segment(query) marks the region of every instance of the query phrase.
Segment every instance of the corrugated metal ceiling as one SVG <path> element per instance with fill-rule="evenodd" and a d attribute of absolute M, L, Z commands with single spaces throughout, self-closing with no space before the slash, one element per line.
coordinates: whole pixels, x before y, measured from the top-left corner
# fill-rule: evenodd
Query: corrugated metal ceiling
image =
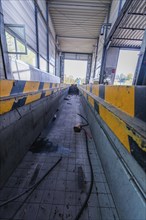
<path fill-rule="evenodd" d="M 145 29 L 146 29 L 146 0 L 133 0 L 132 3 L 125 14 L 123 18 L 116 29 L 111 39 L 111 43 L 110 46 L 125 47 L 129 47 L 140 48 L 141 46 L 142 41 Z"/>
<path fill-rule="evenodd" d="M 96 40 L 100 32 L 101 27 L 104 21 L 108 11 L 111 0 L 49 0 L 49 9 L 54 25 L 58 38 L 60 45 L 61 51 L 72 52 L 92 53 L 97 40 Z"/>
<path fill-rule="evenodd" d="M 101 27 L 104 22 L 106 16 L 108 12 L 109 7 L 112 0 L 49 0 L 49 9 L 54 25 L 60 46 L 61 51 L 69 52 L 92 53 L 97 41 L 97 37 L 99 36 Z M 124 14 L 123 18 L 118 24 L 114 32 L 110 38 L 111 43 L 110 46 L 120 47 L 135 48 L 140 48 L 146 26 L 146 0 L 132 0 L 130 6 Z"/>

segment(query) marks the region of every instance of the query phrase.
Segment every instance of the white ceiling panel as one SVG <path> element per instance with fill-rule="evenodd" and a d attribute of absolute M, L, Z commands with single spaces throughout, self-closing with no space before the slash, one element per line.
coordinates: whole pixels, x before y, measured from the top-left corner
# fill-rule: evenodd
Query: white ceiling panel
<path fill-rule="evenodd" d="M 49 0 L 49 10 L 54 26 L 56 33 L 58 37 L 59 44 L 61 51 L 66 52 L 75 52 L 88 53 L 92 53 L 95 45 L 97 37 L 99 36 L 101 27 L 104 21 L 108 11 L 111 0 Z"/>

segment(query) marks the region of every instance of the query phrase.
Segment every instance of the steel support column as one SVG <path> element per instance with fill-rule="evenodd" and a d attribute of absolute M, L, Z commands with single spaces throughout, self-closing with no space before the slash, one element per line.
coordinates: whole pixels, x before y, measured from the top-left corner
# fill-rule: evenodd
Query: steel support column
<path fill-rule="evenodd" d="M 37 57 L 37 68 L 40 68 L 40 64 L 39 53 L 39 43 L 38 28 L 38 9 L 35 2 L 34 1 L 35 11 L 35 21 L 36 35 L 36 43 Z"/>
<path fill-rule="evenodd" d="M 144 36 L 142 44 L 140 53 L 139 58 L 138 60 L 136 69 L 134 78 L 133 83 L 135 85 L 146 85 L 146 29 L 144 35 Z"/>
<path fill-rule="evenodd" d="M 92 55 L 88 55 L 87 67 L 86 78 L 86 84 L 88 84 L 90 79 L 91 72 L 92 60 Z"/>
<path fill-rule="evenodd" d="M 60 59 L 60 73 L 61 83 L 65 82 L 64 81 L 64 60 L 65 56 L 64 53 L 62 53 Z"/>
<path fill-rule="evenodd" d="M 97 61 L 97 57 L 98 49 L 99 37 L 97 39 L 97 43 L 95 55 L 95 60 L 93 74 L 93 79 L 95 76 L 96 69 Z"/>
<path fill-rule="evenodd" d="M 105 34 L 104 41 L 103 53 L 102 58 L 101 68 L 100 73 L 99 84 L 102 84 L 104 79 L 104 75 L 106 60 L 107 52 L 107 48 L 106 41 L 108 33 L 108 26 L 106 26 Z M 109 6 L 109 8 L 107 18 L 107 23 L 109 23 L 110 12 L 111 6 Z"/>
<path fill-rule="evenodd" d="M 11 73 L 10 62 L 9 64 L 9 59 L 7 51 L 7 46 L 5 33 L 4 20 L 3 16 L 2 5 L 1 0 L 0 1 L 0 45 L 2 52 L 2 58 L 4 65 L 5 78 L 7 79 L 11 79 L 13 78 Z"/>
<path fill-rule="evenodd" d="M 47 71 L 49 72 L 50 71 L 49 60 L 50 60 L 49 57 L 49 5 L 47 0 L 46 3 L 46 14 L 47 28 L 46 26 L 47 30 Z"/>

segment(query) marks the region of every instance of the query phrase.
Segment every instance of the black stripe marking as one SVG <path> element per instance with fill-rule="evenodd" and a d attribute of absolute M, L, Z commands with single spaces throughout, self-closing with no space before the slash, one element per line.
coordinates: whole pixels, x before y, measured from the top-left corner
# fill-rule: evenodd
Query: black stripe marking
<path fill-rule="evenodd" d="M 26 102 L 27 97 L 24 97 L 20 99 L 16 102 L 14 102 L 11 110 L 13 110 L 17 108 L 21 107 L 25 105 L 25 100 Z"/>
<path fill-rule="evenodd" d="M 47 92 L 42 92 L 40 99 L 45 97 L 46 93 Z"/>
<path fill-rule="evenodd" d="M 92 83 L 90 86 L 90 91 L 92 94 Z"/>
<path fill-rule="evenodd" d="M 105 86 L 104 85 L 100 85 L 99 88 L 99 97 L 103 99 L 104 101 L 105 97 Z"/>
<path fill-rule="evenodd" d="M 11 91 L 10 95 L 21 93 L 23 93 L 23 92 L 25 85 L 26 81 L 16 81 L 13 83 L 13 87 Z"/>
<path fill-rule="evenodd" d="M 97 101 L 95 99 L 94 102 L 94 107 L 97 113 L 99 114 L 99 106 Z"/>
<path fill-rule="evenodd" d="M 44 82 L 40 82 L 39 89 L 37 90 L 42 90 L 44 85 Z"/>
<path fill-rule="evenodd" d="M 146 104 L 145 106 L 146 100 L 146 87 L 144 86 L 136 86 L 135 89 L 135 117 L 136 117 L 146 122 Z"/>
<path fill-rule="evenodd" d="M 146 152 L 141 149 L 133 139 L 129 136 L 128 137 L 130 145 L 130 148 L 132 156 L 134 157 L 144 170 L 146 171 Z"/>

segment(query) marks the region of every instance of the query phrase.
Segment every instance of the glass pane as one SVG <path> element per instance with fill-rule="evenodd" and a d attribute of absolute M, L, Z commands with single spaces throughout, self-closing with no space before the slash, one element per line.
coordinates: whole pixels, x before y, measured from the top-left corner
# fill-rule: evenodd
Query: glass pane
<path fill-rule="evenodd" d="M 50 64 L 49 69 L 50 73 L 54 75 L 55 75 L 55 67 L 54 66 Z"/>
<path fill-rule="evenodd" d="M 19 59 L 24 62 L 33 66 L 36 67 L 36 54 L 31 50 L 27 48 L 27 55 L 19 55 L 18 58 Z"/>
<path fill-rule="evenodd" d="M 23 40 L 25 41 L 25 31 L 24 26 L 19 26 L 15 25 L 17 26 L 11 25 L 7 25 L 5 26 L 11 30 Z"/>
<path fill-rule="evenodd" d="M 15 41 L 14 37 L 7 32 L 6 33 L 6 38 L 7 44 L 8 52 L 16 52 Z"/>
<path fill-rule="evenodd" d="M 47 61 L 45 60 L 41 57 L 40 58 L 40 69 L 43 71 L 47 72 Z"/>
<path fill-rule="evenodd" d="M 17 53 L 22 52 L 20 53 L 25 53 L 26 52 L 26 48 L 25 45 L 23 45 L 20 41 L 16 40 L 17 48 Z"/>

